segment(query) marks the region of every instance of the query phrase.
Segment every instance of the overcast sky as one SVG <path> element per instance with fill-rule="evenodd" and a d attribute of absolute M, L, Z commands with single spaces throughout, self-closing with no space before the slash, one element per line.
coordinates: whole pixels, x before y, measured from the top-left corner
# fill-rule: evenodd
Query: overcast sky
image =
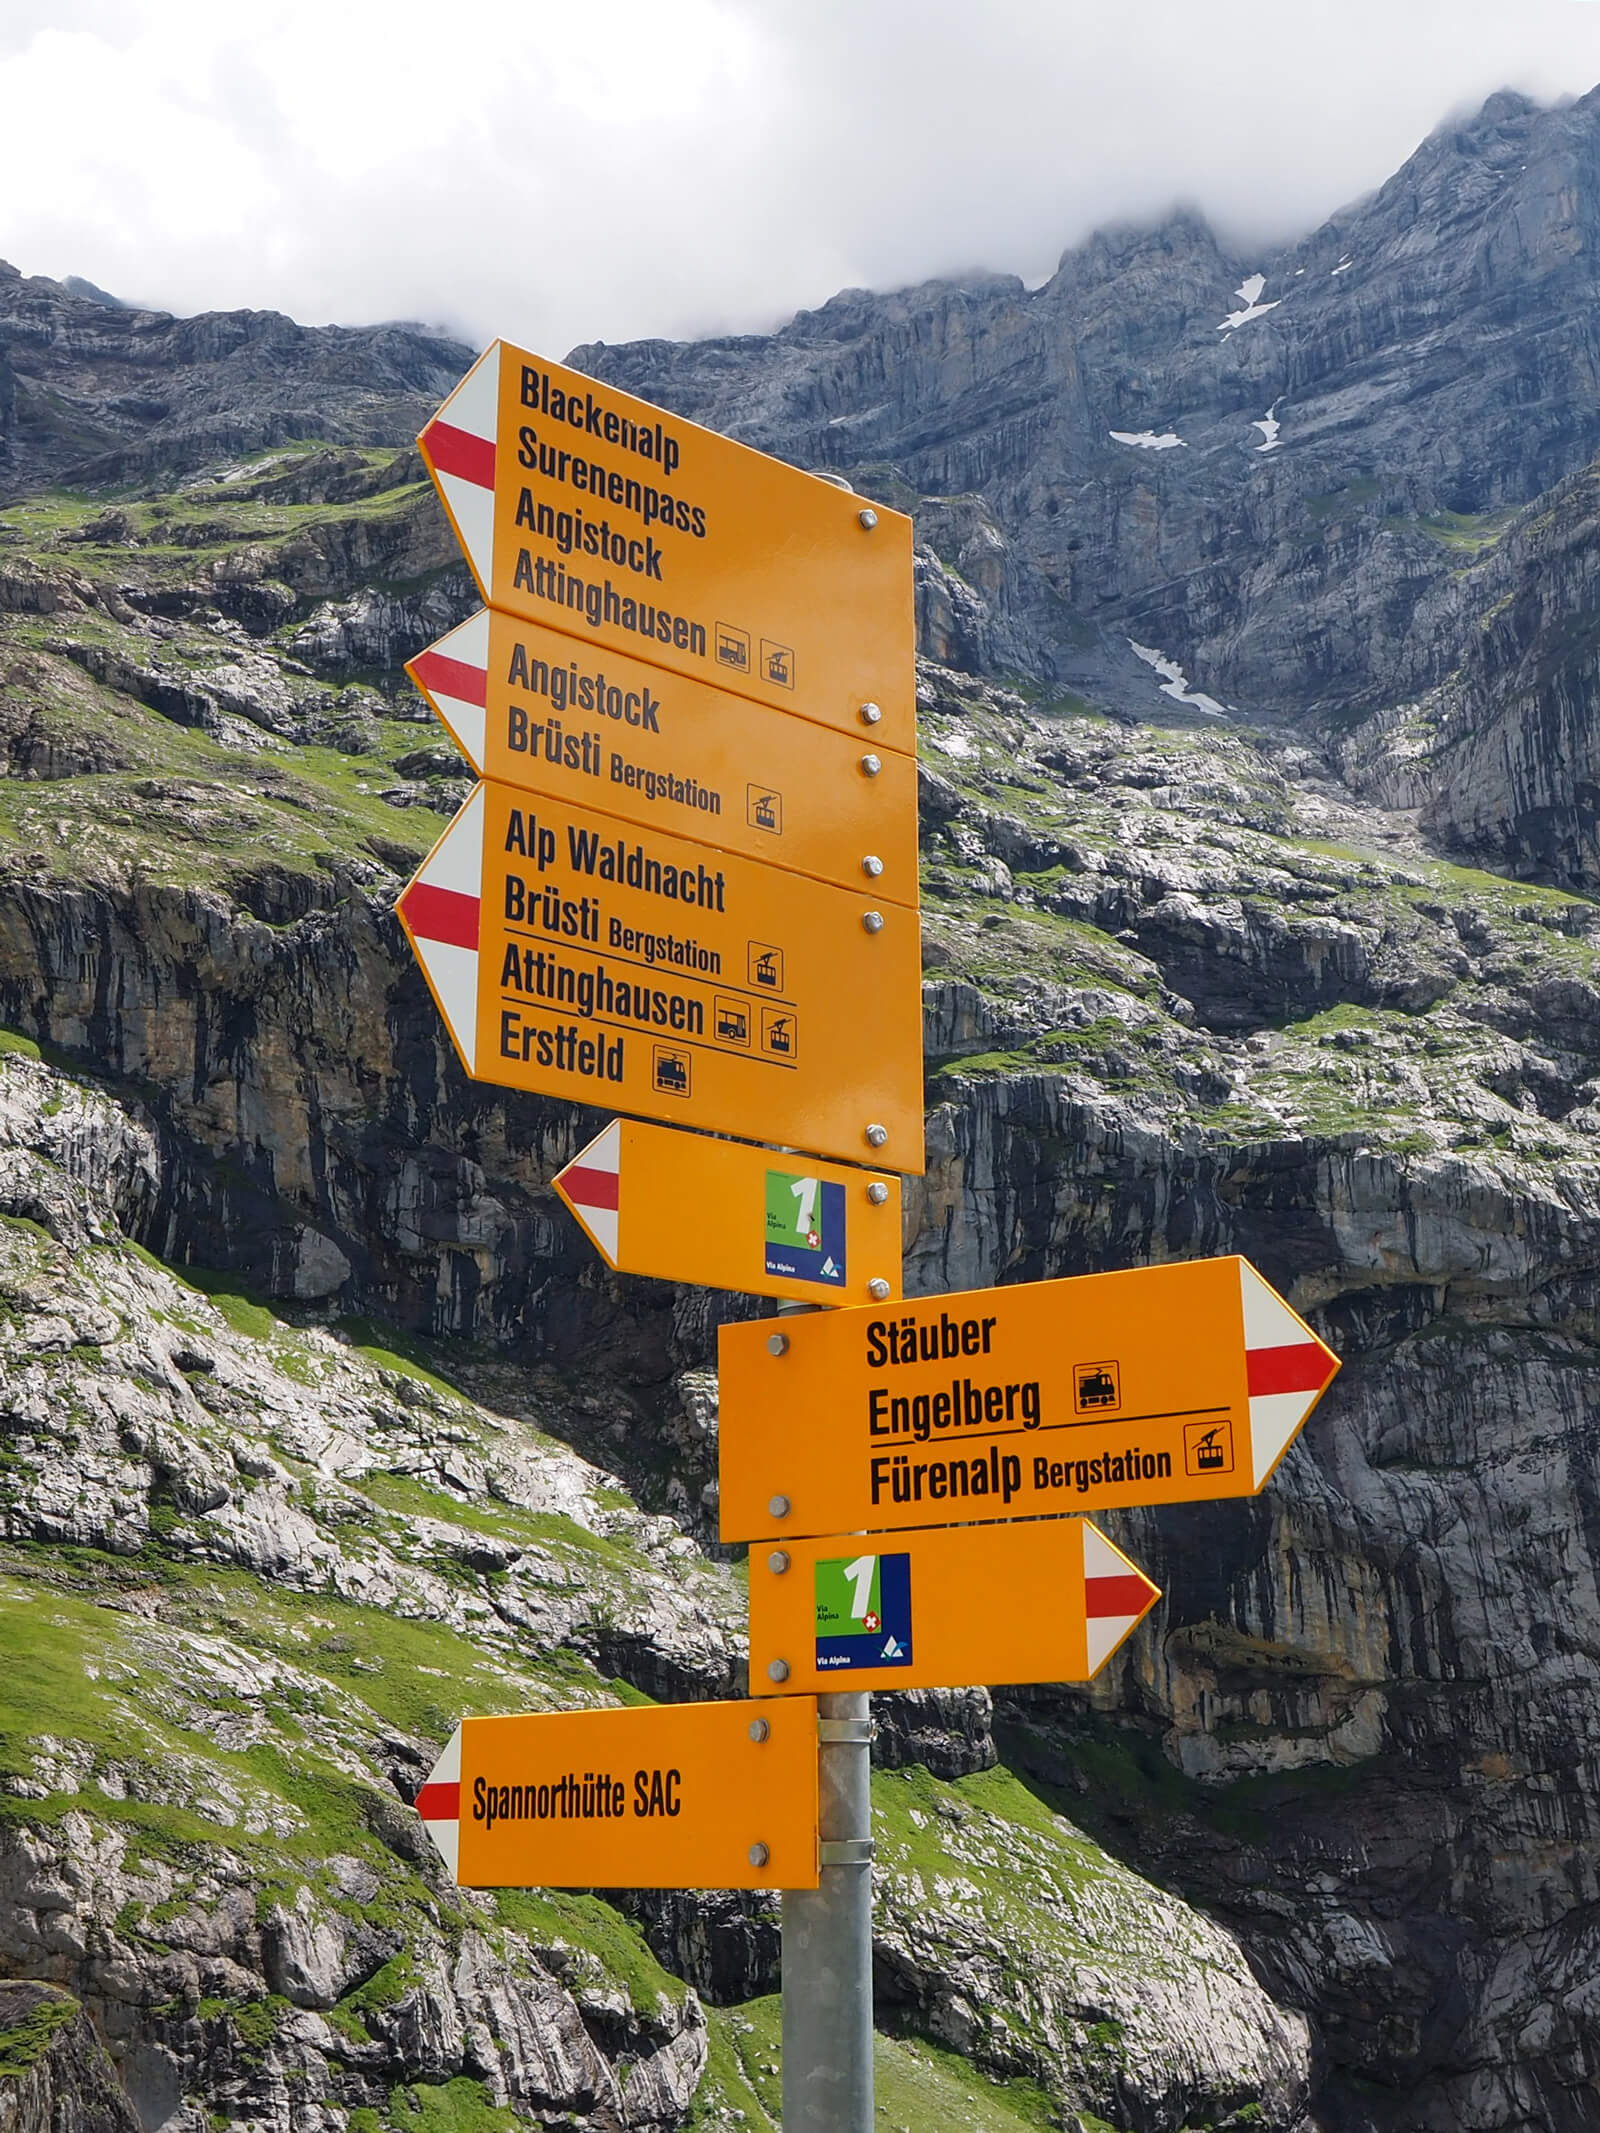
<path fill-rule="evenodd" d="M 0 253 L 29 273 L 80 274 L 124 296 L 182 312 L 243 305 L 283 309 L 308 322 L 425 318 L 480 342 L 500 332 L 557 355 L 581 340 L 765 329 L 845 285 L 890 287 L 978 265 L 1043 279 L 1064 247 L 1107 219 L 1154 217 L 1184 199 L 1245 246 L 1296 234 L 1383 180 L 1443 117 L 1509 85 L 1550 101 L 1600 83 L 1598 0 L 905 0 L 398 0 L 0 0 Z"/>

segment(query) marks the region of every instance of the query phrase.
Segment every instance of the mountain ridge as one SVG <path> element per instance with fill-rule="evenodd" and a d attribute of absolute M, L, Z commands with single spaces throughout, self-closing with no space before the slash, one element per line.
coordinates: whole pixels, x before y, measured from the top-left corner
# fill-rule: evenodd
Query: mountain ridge
<path fill-rule="evenodd" d="M 576 350 L 575 363 L 784 456 L 933 499 L 975 496 L 980 525 L 926 529 L 939 560 L 985 596 L 985 633 L 1023 675 L 1133 710 L 1150 701 L 1130 639 L 1178 661 L 1197 689 L 1258 719 L 1345 718 L 1389 709 L 1395 668 L 1415 694 L 1447 683 L 1470 632 L 1436 614 L 1461 559 L 1446 537 L 1458 519 L 1488 548 L 1508 517 L 1579 473 L 1600 450 L 1600 344 L 1595 337 L 1600 91 L 1552 111 L 1508 92 L 1428 139 L 1385 186 L 1255 268 L 1227 256 L 1206 224 L 1184 211 L 1160 225 L 1099 232 L 1066 254 L 1051 281 L 1030 292 L 1013 280 L 926 284 L 885 297 L 844 294 L 771 335 L 674 348 L 664 341 Z M 1252 273 L 1265 274 L 1259 304 L 1240 301 Z"/>

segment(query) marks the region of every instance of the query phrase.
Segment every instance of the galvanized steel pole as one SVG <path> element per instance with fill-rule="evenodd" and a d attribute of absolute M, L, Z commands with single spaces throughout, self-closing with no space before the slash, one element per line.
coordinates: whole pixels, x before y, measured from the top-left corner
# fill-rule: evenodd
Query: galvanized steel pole
<path fill-rule="evenodd" d="M 858 1691 L 819 1695 L 819 1877 L 817 1890 L 785 1890 L 781 1896 L 782 2133 L 876 2133 L 874 2110 L 872 1928 L 871 1718 L 869 1693 Z M 779 1317 L 811 1312 L 816 1306 L 785 1299 L 776 1305 Z"/>
<path fill-rule="evenodd" d="M 819 1699 L 820 1831 L 822 1864 L 818 1889 L 785 1891 L 782 1896 L 782 2085 L 784 2133 L 874 2133 L 870 1751 L 870 1696 L 865 1692 L 823 1694 Z"/>

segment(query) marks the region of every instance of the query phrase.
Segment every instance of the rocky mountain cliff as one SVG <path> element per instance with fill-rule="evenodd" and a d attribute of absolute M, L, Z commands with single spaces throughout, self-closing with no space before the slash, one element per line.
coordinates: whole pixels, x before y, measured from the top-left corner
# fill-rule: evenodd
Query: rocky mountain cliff
<path fill-rule="evenodd" d="M 888 298 L 848 291 L 769 338 L 581 349 L 580 365 L 798 462 L 876 479 L 910 503 L 943 567 L 924 598 L 931 650 L 973 671 L 1004 670 L 1142 714 L 1166 658 L 1205 696 L 1250 720 L 1306 722 L 1322 738 L 1375 715 L 1430 738 L 1406 751 L 1414 791 L 1437 784 L 1431 826 L 1447 841 L 1520 872 L 1591 886 L 1599 877 L 1584 833 L 1589 766 L 1564 758 L 1572 691 L 1594 667 L 1593 587 L 1562 528 L 1582 510 L 1567 488 L 1600 448 L 1600 91 L 1556 112 L 1500 94 L 1472 121 L 1434 135 L 1379 192 L 1274 257 L 1234 257 L 1193 217 L 1096 236 L 1035 291 L 1009 278 L 930 284 Z"/>
<path fill-rule="evenodd" d="M 0 260 L 0 489 L 11 492 L 41 488 L 57 480 L 91 486 L 186 473 L 221 454 L 251 453 L 286 442 L 407 443 L 458 379 L 472 352 L 417 326 L 305 329 L 277 313 L 237 312 L 182 319 L 125 306 L 71 277 L 65 284 L 24 276 Z"/>
<path fill-rule="evenodd" d="M 921 1291 L 1244 1250 L 1347 1359 L 1335 1388 L 1262 1499 L 1115 1520 L 1168 1598 L 1095 1689 L 883 1699 L 877 1962 L 887 2124 L 1516 2133 L 1589 2129 L 1600 2075 L 1597 1674 L 1600 1004 L 1591 595 L 1600 98 L 1551 113 L 1504 96 L 1281 258 L 1231 259 L 1195 220 L 1096 237 L 1035 292 L 1001 279 L 839 299 L 768 338 L 580 351 L 582 365 L 916 512 L 930 1169 L 908 1192 L 907 1270 Z M 0 1691 L 0 1973 L 57 1987 L 0 2036 L 0 2112 L 39 2114 L 108 2080 L 98 2035 L 146 2133 L 238 2125 L 370 2133 L 771 2122 L 775 2107 L 772 1916 L 733 1899 L 470 1898 L 442 1883 L 405 1801 L 461 1709 L 737 1688 L 739 1573 L 713 1545 L 716 1322 L 753 1304 L 603 1274 L 547 1186 L 600 1119 L 465 1081 L 392 919 L 395 892 L 466 787 L 399 665 L 475 603 L 408 438 L 468 355 L 411 327 L 318 333 L 255 314 L 177 322 L 0 273 L 0 1019 L 0 1596 L 17 1665 Z"/>

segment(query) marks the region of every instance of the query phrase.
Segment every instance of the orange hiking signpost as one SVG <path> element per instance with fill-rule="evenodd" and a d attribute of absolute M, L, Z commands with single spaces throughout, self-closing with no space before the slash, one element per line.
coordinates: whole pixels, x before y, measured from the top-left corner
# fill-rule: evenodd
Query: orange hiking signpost
<path fill-rule="evenodd" d="M 613 651 L 604 653 L 513 616 L 484 609 L 410 662 L 408 670 L 480 777 L 591 807 L 647 829 L 658 829 L 904 905 L 918 902 L 916 764 L 912 755 L 873 749 L 868 731 L 848 735 L 800 716 L 759 712 L 747 699 Z M 804 696 L 790 710 L 805 714 Z"/>
<path fill-rule="evenodd" d="M 901 1280 L 901 1187 L 899 1178 L 621 1119 L 613 1122 L 551 1181 L 612 1269 L 709 1287 L 819 1303 L 877 1302 L 899 1296 Z"/>
<path fill-rule="evenodd" d="M 962 1686 L 971 1682 L 1077 1682 L 1090 1680 L 1161 1596 L 1157 1587 L 1087 1519 L 1040 1519 L 1016 1525 L 980 1525 L 906 1532 L 887 1544 L 861 1537 L 798 1539 L 752 1549 L 750 1565 L 750 1676 L 763 1694 L 813 1693 L 819 1690 Z"/>
<path fill-rule="evenodd" d="M 464 1887 L 816 1888 L 818 1880 L 818 1730 L 814 1699 L 641 1707 L 465 1719 L 417 1796 L 416 1808 L 457 1883 Z"/>
<path fill-rule="evenodd" d="M 480 1081 L 622 1112 L 554 1182 L 613 1268 L 803 1302 L 900 1309 L 900 1175 L 924 1170 L 912 531 L 909 518 L 544 359 L 496 342 L 428 423 L 418 444 L 487 606 L 413 661 L 409 671 L 481 778 L 396 905 L 465 1071 Z M 926 1531 L 863 1568 L 855 1541 L 819 1543 L 804 1571 L 812 1605 L 777 1701 L 464 1720 L 418 1799 L 418 1810 L 461 1885 L 782 1889 L 783 2117 L 788 2133 L 873 2133 L 869 1682 L 887 1665 L 890 1682 L 1086 1674 L 1151 1604 L 1155 1590 L 1086 1524 L 1051 1521 L 1049 1542 L 1023 1543 L 1030 1614 L 988 1637 L 941 1593 L 953 1580 L 1002 1579 L 989 1538 Z M 848 1483 L 858 1452 L 795 1377 L 758 1383 L 755 1371 L 723 1405 L 723 1428 L 752 1459 L 746 1489 L 777 1493 L 760 1460 L 793 1468 L 809 1516 L 828 1499 L 826 1464 L 800 1469 L 821 1444 Z M 868 1597 L 839 1635 L 876 1637 L 874 1595 L 916 1595 L 915 1660 L 885 1651 L 818 1697 L 795 1693 L 807 1667 L 823 1687 L 817 1596 L 847 1609 L 835 1572 Z M 816 1534 L 866 1522 L 817 1516 Z"/>
<path fill-rule="evenodd" d="M 606 1104 L 658 1118 L 920 1173 L 923 1163 L 920 1015 L 920 940 L 915 912 L 655 832 L 641 833 L 567 803 L 484 783 L 468 798 L 396 906 L 464 1065 L 477 1078 L 585 1104 Z"/>
<path fill-rule="evenodd" d="M 720 1515 L 723 1540 L 865 1532 L 1251 1495 L 1259 1491 L 1338 1368 L 1338 1360 L 1244 1259 L 1224 1258 L 922 1299 L 892 1309 L 858 1308 L 787 1320 L 721 1327 Z"/>
<path fill-rule="evenodd" d="M 418 444 L 487 604 L 605 648 L 861 737 L 868 706 L 874 746 L 915 753 L 912 533 L 910 519 L 540 356 L 495 342 L 422 432 Z"/>

